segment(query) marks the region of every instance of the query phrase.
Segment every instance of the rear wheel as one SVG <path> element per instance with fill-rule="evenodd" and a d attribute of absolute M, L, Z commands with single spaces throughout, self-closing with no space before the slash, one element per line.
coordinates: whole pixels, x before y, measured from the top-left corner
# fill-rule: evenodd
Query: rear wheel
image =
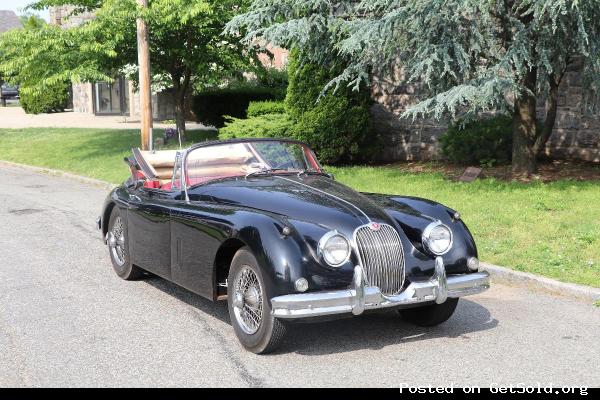
<path fill-rule="evenodd" d="M 400 310 L 399 312 L 403 319 L 416 325 L 426 327 L 436 326 L 448 320 L 453 315 L 458 303 L 459 298 L 448 298 L 443 304 L 434 304 L 426 306 Z"/>
<path fill-rule="evenodd" d="M 107 242 L 113 267 L 117 275 L 123 279 L 128 280 L 140 279 L 143 275 L 143 270 L 133 265 L 130 261 L 127 225 L 125 216 L 122 216 L 119 209 L 116 205 L 111 212 L 109 221 Z"/>
<path fill-rule="evenodd" d="M 242 248 L 237 252 L 232 261 L 228 278 L 228 305 L 231 322 L 237 337 L 243 346 L 248 350 L 258 354 L 264 354 L 274 351 L 283 340 L 285 333 L 285 325 L 271 314 L 271 310 L 269 302 L 269 295 L 266 289 L 261 269 L 252 253 L 246 248 Z"/>

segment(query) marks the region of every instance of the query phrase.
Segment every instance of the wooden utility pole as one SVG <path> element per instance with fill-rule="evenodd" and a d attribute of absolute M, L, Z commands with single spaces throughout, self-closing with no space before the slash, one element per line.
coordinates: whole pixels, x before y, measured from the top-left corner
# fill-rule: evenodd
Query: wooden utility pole
<path fill-rule="evenodd" d="M 143 18 L 137 18 L 137 37 L 138 53 L 139 75 L 140 106 L 141 128 L 141 142 L 143 150 L 151 150 L 153 143 L 152 133 L 153 125 L 150 74 L 150 58 L 149 49 L 148 30 L 147 25 Z M 148 8 L 148 0 L 137 0 L 138 5 L 144 8 Z"/>

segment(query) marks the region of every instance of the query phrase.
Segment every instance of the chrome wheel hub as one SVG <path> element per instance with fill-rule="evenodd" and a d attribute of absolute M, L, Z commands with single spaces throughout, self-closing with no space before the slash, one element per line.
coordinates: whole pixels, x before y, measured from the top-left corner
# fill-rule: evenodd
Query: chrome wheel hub
<path fill-rule="evenodd" d="M 115 221 L 111 230 L 108 235 L 108 244 L 112 255 L 114 260 L 119 266 L 123 266 L 125 263 L 125 237 L 124 226 L 123 221 L 121 217 L 117 217 Z"/>
<path fill-rule="evenodd" d="M 237 323 L 246 334 L 253 334 L 257 332 L 261 325 L 263 314 L 263 297 L 261 285 L 254 271 L 249 266 L 243 266 L 235 279 L 233 287 L 234 292 L 233 297 L 233 308 Z"/>

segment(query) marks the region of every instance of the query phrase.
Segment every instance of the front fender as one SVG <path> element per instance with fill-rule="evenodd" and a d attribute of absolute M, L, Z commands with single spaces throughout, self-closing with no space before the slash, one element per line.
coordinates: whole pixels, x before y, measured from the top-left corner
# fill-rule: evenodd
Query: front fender
<path fill-rule="evenodd" d="M 460 218 L 456 218 L 456 211 L 436 202 L 430 200 L 414 197 L 377 194 L 366 194 L 380 205 L 401 227 L 411 242 L 415 250 L 433 260 L 434 256 L 430 254 L 423 248 L 422 239 L 422 234 L 427 225 L 434 221 L 439 220 L 451 229 L 453 236 L 453 244 L 451 250 L 442 256 L 446 269 L 448 273 L 458 273 L 473 272 L 467 268 L 467 261 L 469 257 L 479 257 L 474 239 L 468 228 Z M 431 270 L 426 273 L 433 272 L 433 264 L 431 264 Z"/>
<path fill-rule="evenodd" d="M 106 197 L 101 210 L 100 218 L 99 227 L 102 233 L 102 240 L 105 240 L 108 229 L 109 220 L 114 206 L 118 206 L 122 209 L 126 210 L 128 206 L 127 200 L 128 196 L 127 190 L 123 186 L 119 186 L 111 190 L 112 191 Z"/>
<path fill-rule="evenodd" d="M 290 220 L 282 217 L 251 213 L 238 219 L 233 236 L 248 246 L 255 256 L 264 273 L 265 284 L 271 297 L 287 294 L 297 293 L 294 284 L 297 279 L 306 278 L 309 284 L 309 291 L 324 290 L 330 288 L 338 288 L 350 285 L 352 280 L 353 266 L 351 261 L 337 268 L 328 267 L 319 262 L 316 252 L 316 244 L 326 229 L 314 224 Z M 287 226 L 289 233 L 283 233 Z"/>

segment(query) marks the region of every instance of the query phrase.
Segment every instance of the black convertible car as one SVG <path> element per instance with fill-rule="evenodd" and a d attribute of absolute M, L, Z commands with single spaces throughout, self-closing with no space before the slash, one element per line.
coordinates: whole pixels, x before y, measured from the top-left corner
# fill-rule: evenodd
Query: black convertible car
<path fill-rule="evenodd" d="M 107 198 L 97 224 L 108 247 L 114 270 L 123 279 L 139 279 L 147 271 L 169 280 L 211 300 L 227 300 L 232 324 L 237 336 L 245 348 L 256 353 L 272 352 L 282 339 L 289 321 L 307 321 L 361 314 L 374 310 L 397 309 L 404 319 L 422 326 L 432 326 L 446 321 L 454 313 L 459 297 L 481 292 L 489 287 L 489 275 L 480 271 L 474 239 L 457 212 L 440 204 L 420 198 L 357 192 L 339 183 L 321 167 L 311 149 L 301 142 L 269 139 L 205 142 L 181 151 L 146 152 L 134 149 L 133 156 L 126 159 L 132 174 L 125 184 L 114 189 Z"/>

